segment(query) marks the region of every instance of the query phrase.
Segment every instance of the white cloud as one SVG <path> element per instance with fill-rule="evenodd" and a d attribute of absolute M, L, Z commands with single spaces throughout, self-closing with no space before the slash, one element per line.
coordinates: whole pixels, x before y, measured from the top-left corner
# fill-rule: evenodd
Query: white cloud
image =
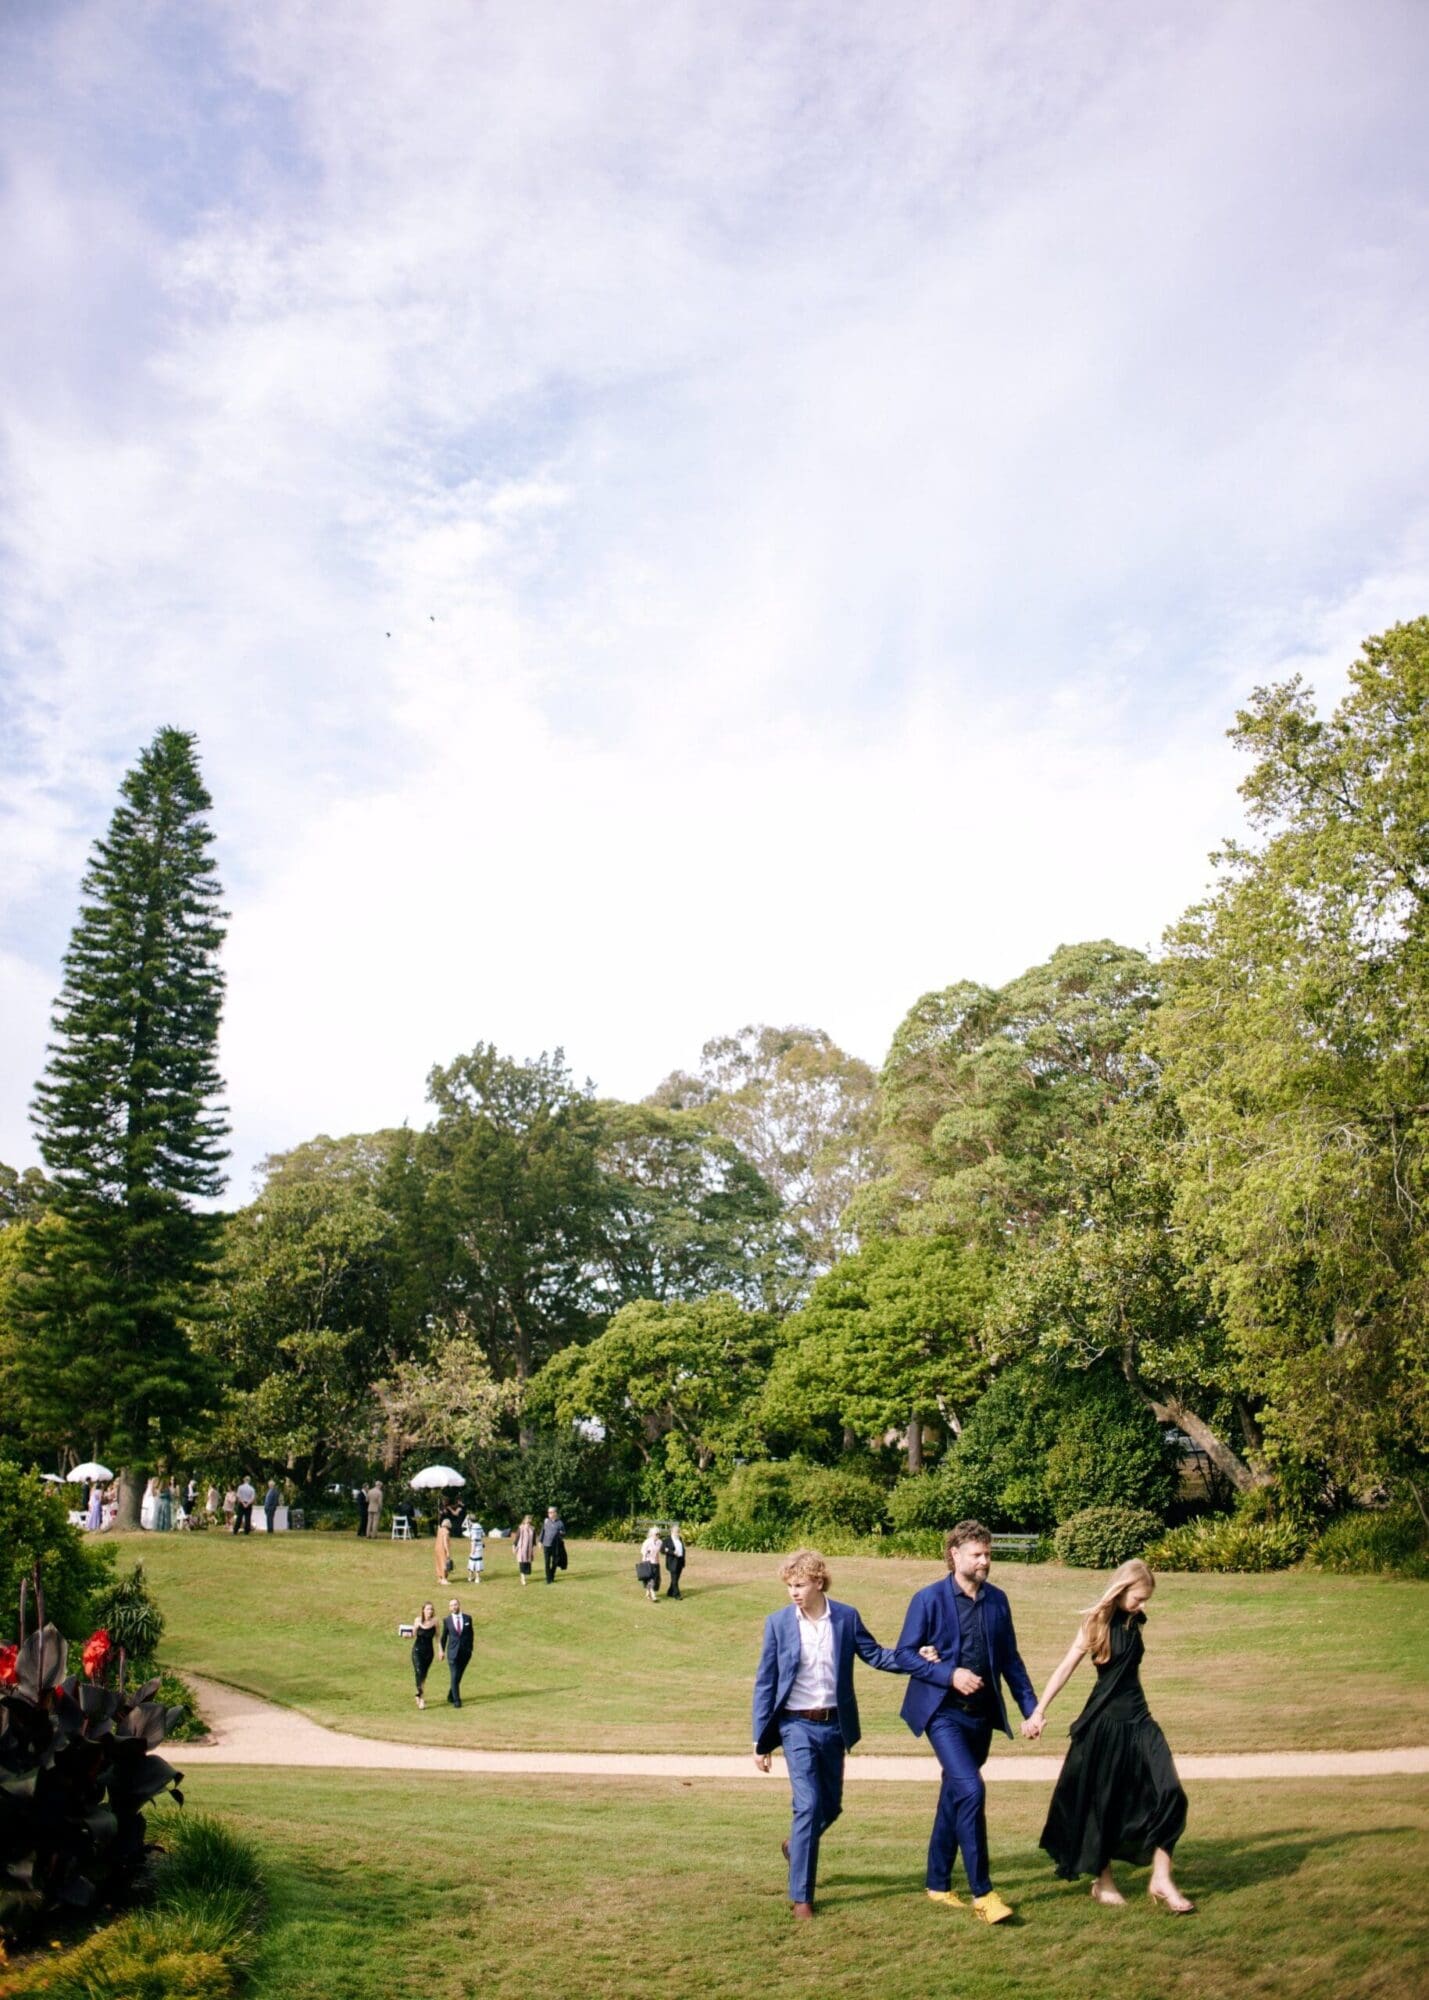
<path fill-rule="evenodd" d="M 1363 633 L 1425 608 L 1424 207 L 1405 199 L 1405 165 L 1419 132 L 1423 18 L 1412 5 L 1106 8 L 597 6 L 579 11 L 246 2 L 207 11 L 200 44 L 159 4 L 131 19 L 79 4 L 17 49 L 0 252 L 26 282 L 23 327 L 0 335 L 5 570 L 0 629 L 10 814 L 0 822 L 13 1034 L 0 1101 L 0 1159 L 30 1157 L 21 1120 L 83 854 L 139 744 L 168 720 L 199 730 L 234 915 L 225 1055 L 240 1164 L 308 1132 L 420 1116 L 423 1071 L 481 1037 L 521 1053 L 558 1042 L 606 1088 L 635 1092 L 745 1018 L 812 1018 L 874 1058 L 918 991 L 964 973 L 999 979 L 1082 934 L 1149 944 L 1205 879 L 1204 854 L 1235 821 L 1229 715 L 1253 683 L 1305 664 L 1333 684 Z"/>

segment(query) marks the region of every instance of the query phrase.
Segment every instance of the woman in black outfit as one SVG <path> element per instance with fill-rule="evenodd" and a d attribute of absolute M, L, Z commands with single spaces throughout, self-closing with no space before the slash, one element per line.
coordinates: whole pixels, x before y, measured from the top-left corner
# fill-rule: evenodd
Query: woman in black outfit
<path fill-rule="evenodd" d="M 432 1602 L 425 1602 L 415 1623 L 411 1657 L 416 1683 L 416 1702 L 418 1709 L 425 1709 L 424 1689 L 425 1683 L 432 1666 L 439 1625 Z"/>
<path fill-rule="evenodd" d="M 1045 1710 L 1087 1653 L 1091 1655 L 1098 1677 L 1082 1712 L 1070 1727 L 1071 1744 L 1054 1792 L 1040 1843 L 1065 1880 L 1092 1873 L 1091 1897 L 1105 1906 L 1125 1903 L 1111 1873 L 1113 1860 L 1152 1867 L 1147 1893 L 1174 1915 L 1190 1914 L 1195 1906 L 1180 1893 L 1171 1876 L 1171 1854 L 1186 1824 L 1187 1804 L 1166 1739 L 1150 1714 L 1138 1675 L 1144 1652 L 1144 1606 L 1154 1592 L 1155 1580 L 1146 1563 L 1134 1558 L 1118 1568 L 1098 1602 L 1084 1615 L 1076 1639 L 1050 1679 L 1030 1721 L 1045 1722 Z"/>

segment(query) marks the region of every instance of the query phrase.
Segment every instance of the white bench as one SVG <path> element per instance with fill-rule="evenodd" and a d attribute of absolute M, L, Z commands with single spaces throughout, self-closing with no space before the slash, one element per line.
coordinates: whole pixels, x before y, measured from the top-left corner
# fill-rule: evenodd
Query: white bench
<path fill-rule="evenodd" d="M 1013 1533 L 1009 1534 L 994 1534 L 991 1538 L 991 1553 L 995 1556 L 1026 1557 L 1036 1552 L 1042 1537 L 1035 1533 Z"/>

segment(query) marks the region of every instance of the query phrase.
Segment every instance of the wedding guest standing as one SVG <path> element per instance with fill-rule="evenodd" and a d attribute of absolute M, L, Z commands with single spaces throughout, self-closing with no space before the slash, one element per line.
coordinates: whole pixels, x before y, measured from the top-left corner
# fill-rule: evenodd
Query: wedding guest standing
<path fill-rule="evenodd" d="M 272 1535 L 275 1531 L 276 1514 L 281 1504 L 282 1495 L 275 1479 L 271 1479 L 263 1500 L 263 1507 L 267 1534 Z"/>
<path fill-rule="evenodd" d="M 447 1701 L 456 1708 L 462 1707 L 461 1682 L 472 1655 L 474 1643 L 474 1634 L 470 1618 L 462 1612 L 459 1599 L 454 1597 L 450 1602 L 448 1616 L 443 1620 L 441 1637 L 442 1657 L 449 1670 L 450 1686 Z"/>
<path fill-rule="evenodd" d="M 429 1601 L 423 1604 L 418 1618 L 414 1621 L 411 1657 L 416 1687 L 416 1704 L 419 1710 L 425 1708 L 424 1689 L 433 1661 L 440 1624 L 435 1615 L 434 1604 Z"/>
<path fill-rule="evenodd" d="M 438 1516 L 435 1543 L 435 1572 L 438 1583 L 445 1583 L 449 1578 L 452 1566 L 451 1545 L 451 1523 L 449 1513 L 443 1507 Z"/>
<path fill-rule="evenodd" d="M 1084 1614 L 1075 1639 L 1049 1681 L 1033 1716 L 1039 1720 L 1086 1655 L 1096 1668 L 1096 1681 L 1080 1714 L 1070 1727 L 1071 1744 L 1054 1791 L 1040 1843 L 1064 1880 L 1092 1874 L 1091 1897 L 1100 1904 L 1118 1906 L 1126 1902 L 1112 1875 L 1112 1861 L 1151 1867 L 1148 1895 L 1174 1915 L 1191 1914 L 1195 1905 L 1179 1891 L 1171 1875 L 1172 1854 L 1186 1823 L 1187 1803 L 1166 1738 L 1151 1715 L 1140 1681 L 1146 1605 L 1155 1590 L 1155 1578 L 1145 1562 L 1135 1558 L 1118 1567 L 1097 1602 Z"/>
<path fill-rule="evenodd" d="M 566 1555 L 564 1542 L 565 1528 L 556 1508 L 550 1506 L 541 1527 L 539 1537 L 543 1552 L 546 1585 L 551 1585 L 556 1581 L 557 1571 L 566 1567 Z"/>
<path fill-rule="evenodd" d="M 680 1580 L 686 1561 L 686 1547 L 678 1522 L 673 1522 L 664 1538 L 662 1547 L 668 1579 L 667 1598 L 681 1599 Z"/>
<path fill-rule="evenodd" d="M 381 1482 L 378 1480 L 371 1483 L 366 1490 L 367 1510 L 367 1536 L 374 1539 L 378 1535 L 384 1495 Z"/>
<path fill-rule="evenodd" d="M 225 1493 L 223 1503 L 223 1512 L 225 1527 L 229 1532 L 236 1532 L 235 1525 L 237 1502 L 235 1488 L 229 1487 Z"/>
<path fill-rule="evenodd" d="M 652 1525 L 642 1544 L 636 1568 L 637 1578 L 643 1585 L 647 1598 L 651 1601 L 656 1601 L 659 1594 L 660 1563 L 663 1545 L 661 1533 L 658 1527 Z"/>
<path fill-rule="evenodd" d="M 486 1530 L 477 1516 L 473 1512 L 465 1519 L 464 1528 L 469 1538 L 468 1571 L 468 1581 L 477 1585 L 481 1584 L 484 1568 Z"/>
<path fill-rule="evenodd" d="M 86 1527 L 88 1531 L 95 1532 L 100 1530 L 103 1524 L 103 1482 L 95 1481 L 90 1486 L 89 1499 L 86 1517 Z"/>
<path fill-rule="evenodd" d="M 523 1515 L 522 1521 L 513 1538 L 513 1551 L 522 1585 L 529 1585 L 535 1542 L 535 1531 L 531 1515 Z"/>
<path fill-rule="evenodd" d="M 252 1533 L 252 1510 L 257 1498 L 256 1490 L 246 1472 L 235 1491 L 237 1505 L 234 1524 L 234 1533 L 242 1532 L 245 1536 Z"/>
<path fill-rule="evenodd" d="M 173 1491 L 167 1475 L 157 1490 L 153 1524 L 155 1530 L 161 1532 L 170 1532 L 173 1526 Z"/>
<path fill-rule="evenodd" d="M 205 1500 L 205 1512 L 208 1522 L 212 1525 L 216 1523 L 220 1507 L 220 1501 L 218 1491 L 215 1485 L 210 1483 L 207 1488 Z"/>
<path fill-rule="evenodd" d="M 356 1533 L 359 1538 L 365 1538 L 367 1533 L 367 1491 L 364 1484 L 352 1489 L 352 1496 L 357 1512 Z"/>

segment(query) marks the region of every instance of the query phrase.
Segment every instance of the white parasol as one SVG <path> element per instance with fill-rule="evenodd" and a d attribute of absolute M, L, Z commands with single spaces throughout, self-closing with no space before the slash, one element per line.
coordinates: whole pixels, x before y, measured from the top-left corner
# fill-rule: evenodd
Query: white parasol
<path fill-rule="evenodd" d="M 412 1489 L 463 1487 L 466 1483 L 465 1475 L 450 1467 L 435 1464 L 423 1469 L 413 1476 L 409 1483 Z"/>
<path fill-rule="evenodd" d="M 44 1482 L 51 1483 L 65 1483 L 63 1476 L 48 1472 L 44 1472 L 39 1475 L 40 1479 Z"/>
<path fill-rule="evenodd" d="M 109 1481 L 115 1476 L 110 1469 L 97 1462 L 90 1461 L 82 1463 L 74 1467 L 67 1476 L 67 1480 L 72 1483 L 88 1481 Z"/>

